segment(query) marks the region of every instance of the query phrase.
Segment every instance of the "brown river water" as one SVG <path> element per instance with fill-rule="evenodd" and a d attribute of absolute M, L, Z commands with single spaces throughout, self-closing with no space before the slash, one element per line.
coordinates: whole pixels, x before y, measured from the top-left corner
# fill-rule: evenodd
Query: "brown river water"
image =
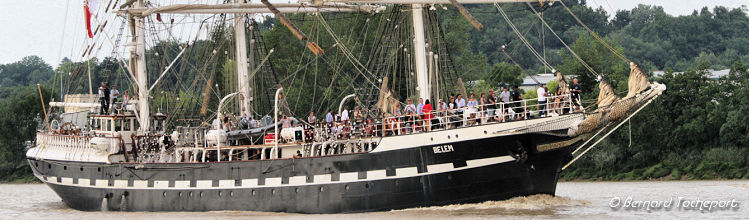
<path fill-rule="evenodd" d="M 134 219 L 257 219 L 373 219 L 643 219 L 647 218 L 668 219 L 704 218 L 727 219 L 749 219 L 749 180 L 725 181 L 657 181 L 635 182 L 559 182 L 557 190 L 557 196 L 539 195 L 515 198 L 503 201 L 491 201 L 479 203 L 417 208 L 366 213 L 344 214 L 305 214 L 240 211 L 190 212 L 83 212 L 68 208 L 53 191 L 43 184 L 0 184 L 0 219 Z"/>

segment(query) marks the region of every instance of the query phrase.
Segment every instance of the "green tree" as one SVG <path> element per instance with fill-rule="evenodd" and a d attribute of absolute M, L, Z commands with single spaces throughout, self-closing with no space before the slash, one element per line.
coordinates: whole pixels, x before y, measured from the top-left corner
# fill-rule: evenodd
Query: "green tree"
<path fill-rule="evenodd" d="M 493 65 L 492 70 L 488 74 L 484 76 L 484 80 L 488 83 L 493 87 L 510 87 L 522 85 L 523 75 L 520 68 L 515 65 L 504 63 L 498 63 Z"/>

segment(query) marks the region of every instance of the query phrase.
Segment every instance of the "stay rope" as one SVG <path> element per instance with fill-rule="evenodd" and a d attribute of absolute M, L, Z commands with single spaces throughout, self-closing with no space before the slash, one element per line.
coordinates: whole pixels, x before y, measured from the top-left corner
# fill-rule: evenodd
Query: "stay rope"
<path fill-rule="evenodd" d="M 578 18 L 564 2 L 565 1 L 559 1 L 568 13 L 588 32 L 608 49 L 617 56 L 628 63 L 631 63 L 632 61 L 626 58 L 623 54 L 616 50 L 609 44 L 601 38 L 598 34 L 593 31 Z"/>
<path fill-rule="evenodd" d="M 562 40 L 558 35 L 548 24 L 540 15 L 534 7 L 528 2 L 526 2 L 526 3 L 533 12 L 535 16 L 539 18 L 543 25 L 551 31 L 551 32 L 564 46 L 583 66 L 595 76 L 599 78 L 602 76 L 598 73 L 591 67 L 573 50 L 569 47 L 567 43 Z"/>
<path fill-rule="evenodd" d="M 494 3 L 495 6 L 513 31 L 518 37 L 538 60 L 542 62 L 545 66 L 551 68 L 555 73 L 555 68 L 548 63 L 530 44 L 527 39 L 523 36 L 514 24 L 509 18 L 505 12 L 498 3 Z"/>

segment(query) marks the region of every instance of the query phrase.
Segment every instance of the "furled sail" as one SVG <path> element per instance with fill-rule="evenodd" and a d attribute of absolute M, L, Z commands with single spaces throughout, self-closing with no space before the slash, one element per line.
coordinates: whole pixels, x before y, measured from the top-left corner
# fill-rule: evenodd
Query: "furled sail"
<path fill-rule="evenodd" d="M 383 80 L 379 93 L 379 96 L 377 104 L 377 108 L 385 115 L 391 115 L 394 113 L 393 110 L 393 106 L 395 106 L 398 102 L 398 100 L 394 97 L 392 92 L 388 87 L 388 77 L 384 77 Z"/>
<path fill-rule="evenodd" d="M 560 90 L 564 92 L 568 92 L 569 90 L 569 83 L 567 77 L 565 77 L 562 73 L 557 71 L 556 73 L 556 75 L 557 73 L 555 81 L 556 80 L 558 84 L 558 90 Z"/>
<path fill-rule="evenodd" d="M 615 93 L 612 86 L 607 82 L 603 80 L 599 83 L 599 93 L 598 100 L 596 104 L 598 104 L 599 108 L 603 108 L 619 100 L 619 98 Z"/>
<path fill-rule="evenodd" d="M 634 96 L 647 89 L 650 85 L 648 78 L 636 63 L 630 61 L 630 68 L 631 70 L 628 83 L 628 87 L 629 91 L 625 99 Z"/>

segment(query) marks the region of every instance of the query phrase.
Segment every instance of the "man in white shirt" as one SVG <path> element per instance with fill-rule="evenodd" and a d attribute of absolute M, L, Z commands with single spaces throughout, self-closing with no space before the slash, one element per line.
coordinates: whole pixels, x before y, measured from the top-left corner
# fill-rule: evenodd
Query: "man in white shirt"
<path fill-rule="evenodd" d="M 505 87 L 501 93 L 499 97 L 501 102 L 508 103 L 510 102 L 510 99 L 511 95 L 507 88 Z"/>
<path fill-rule="evenodd" d="M 110 108 L 110 112 L 112 112 L 112 109 L 115 109 L 114 105 L 118 100 L 119 95 L 119 91 L 118 91 L 116 86 L 113 85 L 111 88 L 110 92 L 110 96 L 111 100 L 108 102 L 111 103 L 108 107 Z"/>
<path fill-rule="evenodd" d="M 344 124 L 348 122 L 349 120 L 349 114 L 347 109 L 345 107 L 341 114 L 341 120 Z"/>
<path fill-rule="evenodd" d="M 408 103 L 404 109 L 404 110 L 407 116 L 408 115 L 415 114 L 417 110 L 415 105 L 413 104 L 411 99 L 408 99 Z"/>
<path fill-rule="evenodd" d="M 221 123 L 219 119 L 219 116 L 218 116 L 213 120 L 212 125 L 213 129 L 216 130 L 220 129 L 221 127 Z"/>
<path fill-rule="evenodd" d="M 545 112 L 546 106 L 546 101 L 547 103 L 546 95 L 547 97 L 547 92 L 543 85 L 539 83 L 539 87 L 537 90 L 537 98 L 539 106 L 539 116 L 541 117 L 545 117 L 546 115 L 546 110 Z"/>
<path fill-rule="evenodd" d="M 457 105 L 456 107 L 458 110 L 458 112 L 462 113 L 464 108 L 466 107 L 466 101 L 463 97 L 462 99 L 462 94 L 458 94 L 456 100 Z"/>

